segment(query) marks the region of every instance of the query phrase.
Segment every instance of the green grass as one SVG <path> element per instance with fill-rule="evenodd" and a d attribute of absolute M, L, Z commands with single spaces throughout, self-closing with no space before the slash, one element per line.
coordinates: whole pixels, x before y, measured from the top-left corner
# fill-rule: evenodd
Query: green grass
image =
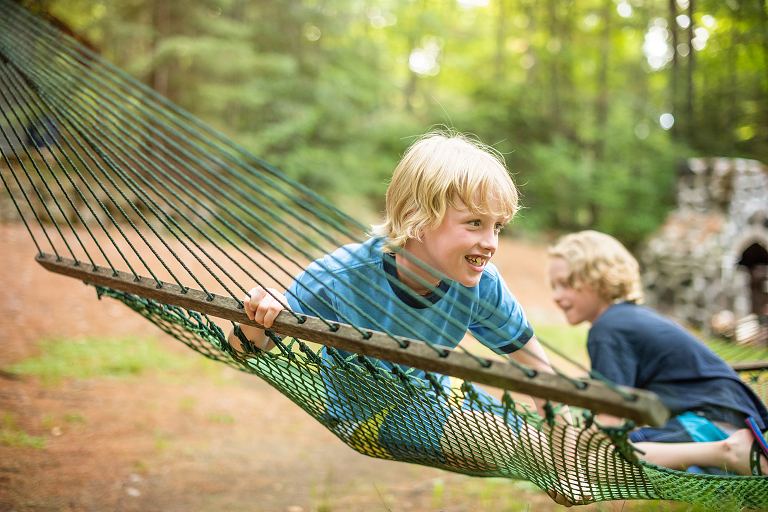
<path fill-rule="evenodd" d="M 768 360 L 768 348 L 752 346 L 742 345 L 737 344 L 731 341 L 719 338 L 704 338 L 704 341 L 719 355 L 728 361 Z"/>
<path fill-rule="evenodd" d="M 193 411 L 197 405 L 197 400 L 193 397 L 182 397 L 179 401 L 179 410 L 186 413 L 189 413 Z"/>
<path fill-rule="evenodd" d="M 574 326 L 558 324 L 552 325 L 538 325 L 534 326 L 534 330 L 537 337 L 546 351 L 555 350 L 563 353 L 581 363 L 588 366 L 589 362 L 586 346 L 588 327 L 584 325 Z"/>
<path fill-rule="evenodd" d="M 28 446 L 33 448 L 42 450 L 46 449 L 47 441 L 46 437 L 36 436 L 31 436 L 22 431 L 11 431 L 3 429 L 4 430 L 0 430 L 0 443 L 7 446 L 16 447 L 21 447 Z"/>
<path fill-rule="evenodd" d="M 192 352 L 176 354 L 160 346 L 156 340 L 120 339 L 47 340 L 39 343 L 40 355 L 4 369 L 11 373 L 40 376 L 44 382 L 57 382 L 64 378 L 88 379 L 93 378 L 128 378 L 155 371 L 164 378 L 174 374 L 184 379 L 205 377 L 218 384 L 225 384 L 224 371 L 226 367 Z M 587 327 L 560 325 L 535 325 L 536 333 L 548 351 L 555 349 L 578 361 L 585 366 L 589 366 L 586 345 Z M 510 496 L 509 483 L 492 479 L 472 479 L 465 487 L 464 492 L 475 497 L 484 510 L 525 510 L 525 503 Z M 14 418 L 7 412 L 0 427 L 0 444 L 45 449 L 47 438 L 31 436 L 18 427 Z M 679 503 L 647 501 L 636 501 L 625 504 L 622 510 L 640 512 L 663 510 L 674 512 L 704 511 L 708 509 Z M 443 507 L 450 499 L 450 488 L 439 479 L 432 486 L 430 500 L 435 508 Z M 172 447 L 174 440 L 171 433 L 156 429 L 152 432 L 156 449 L 161 452 Z M 194 397 L 187 396 L 179 398 L 178 407 L 182 412 L 191 413 L 199 406 Z M 206 421 L 225 425 L 235 423 L 232 415 L 208 413 L 204 416 Z M 86 418 L 80 413 L 69 413 L 63 419 L 70 424 L 86 423 Z M 714 341 L 712 347 L 724 355 L 735 348 L 730 343 Z M 317 495 L 318 509 L 328 509 L 327 498 Z M 515 489 L 528 489 L 528 482 L 514 482 Z M 52 425 L 53 419 L 47 416 L 42 420 L 46 428 Z M 766 357 L 766 351 L 756 351 L 752 357 Z M 607 505 L 598 505 L 597 510 L 613 510 Z"/>
<path fill-rule="evenodd" d="M 211 422 L 215 423 L 224 424 L 230 424 L 234 423 L 234 419 L 231 415 L 224 413 L 221 414 L 213 413 L 206 414 L 206 419 Z"/>
<path fill-rule="evenodd" d="M 15 417 L 10 413 L 6 412 L 3 414 L 2 427 L 0 430 L 0 444 L 12 447 L 31 447 L 36 449 L 45 450 L 47 443 L 47 438 L 40 436 L 30 436 L 17 425 Z"/>
<path fill-rule="evenodd" d="M 586 367 L 590 366 L 586 345 L 587 336 L 589 329 L 589 325 L 583 324 L 578 326 L 560 325 L 534 325 L 536 335 L 548 353 L 562 352 L 570 358 L 580 363 Z M 724 359 L 728 362 L 758 360 L 768 360 L 768 348 L 740 345 L 724 339 L 703 336 L 700 332 L 692 330 L 691 332 L 705 343 Z"/>
<path fill-rule="evenodd" d="M 197 358 L 190 356 L 181 357 L 161 348 L 154 340 L 127 339 L 94 339 L 72 340 L 55 339 L 42 341 L 39 345 L 40 355 L 4 368 L 9 373 L 40 376 L 44 384 L 56 384 L 63 378 L 87 379 L 97 377 L 124 378 L 154 371 L 166 372 L 171 371 L 183 372 L 192 369 Z"/>
<path fill-rule="evenodd" d="M 160 451 L 166 450 L 170 448 L 173 440 L 173 436 L 171 432 L 166 431 L 159 429 L 153 429 L 153 438 L 155 442 L 155 450 Z"/>
<path fill-rule="evenodd" d="M 86 419 L 82 414 L 78 413 L 67 413 L 64 418 L 66 422 L 73 423 L 80 423 L 84 424 L 86 423 Z"/>

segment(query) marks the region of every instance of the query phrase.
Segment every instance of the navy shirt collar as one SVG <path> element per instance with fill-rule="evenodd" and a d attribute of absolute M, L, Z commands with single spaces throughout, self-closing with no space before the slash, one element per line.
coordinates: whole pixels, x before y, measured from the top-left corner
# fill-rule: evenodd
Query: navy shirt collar
<path fill-rule="evenodd" d="M 389 276 L 387 280 L 396 296 L 404 303 L 412 308 L 421 309 L 428 307 L 438 302 L 450 288 L 450 281 L 443 279 L 440 282 L 434 292 L 426 296 L 420 296 L 400 282 L 397 273 L 397 267 L 394 253 L 385 253 L 383 256 L 383 266 L 385 271 Z"/>

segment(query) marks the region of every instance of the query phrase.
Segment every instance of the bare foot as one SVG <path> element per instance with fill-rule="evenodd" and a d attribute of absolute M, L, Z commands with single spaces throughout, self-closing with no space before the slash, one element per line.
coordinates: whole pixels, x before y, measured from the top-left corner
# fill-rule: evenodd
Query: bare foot
<path fill-rule="evenodd" d="M 740 475 L 751 476 L 750 459 L 750 451 L 755 439 L 752 433 L 749 429 L 740 429 L 723 441 L 726 448 L 727 469 L 734 471 Z M 760 457 L 761 469 L 763 475 L 768 475 L 768 461 L 764 454 Z"/>
<path fill-rule="evenodd" d="M 547 492 L 552 499 L 557 503 L 564 506 L 569 507 L 576 505 L 586 505 L 595 501 L 590 494 L 593 492 L 592 485 L 588 482 L 580 480 L 578 476 L 570 475 L 560 482 L 560 487 L 559 491 L 555 489 L 548 489 Z M 560 494 L 561 491 L 568 494 Z"/>
<path fill-rule="evenodd" d="M 549 496 L 557 503 L 564 506 L 569 508 L 576 505 L 584 505 L 595 502 L 589 497 L 581 498 L 582 499 L 577 498 L 571 499 L 565 496 L 560 494 L 554 490 L 547 490 Z"/>

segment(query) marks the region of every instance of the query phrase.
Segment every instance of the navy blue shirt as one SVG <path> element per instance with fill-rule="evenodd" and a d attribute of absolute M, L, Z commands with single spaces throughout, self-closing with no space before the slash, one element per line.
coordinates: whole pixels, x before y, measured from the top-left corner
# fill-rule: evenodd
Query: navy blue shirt
<path fill-rule="evenodd" d="M 710 420 L 731 422 L 732 415 L 719 413 L 719 411 L 734 411 L 754 418 L 763 430 L 768 424 L 768 410 L 751 389 L 725 361 L 683 327 L 647 307 L 625 302 L 610 306 L 595 322 L 589 332 L 587 346 L 593 371 L 617 384 L 649 390 L 657 394 L 674 416 L 689 411 L 702 411 Z"/>

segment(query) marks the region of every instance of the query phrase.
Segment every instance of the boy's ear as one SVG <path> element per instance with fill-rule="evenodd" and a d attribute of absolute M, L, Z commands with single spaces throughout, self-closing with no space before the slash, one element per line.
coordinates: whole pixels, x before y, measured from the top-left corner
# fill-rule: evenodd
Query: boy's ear
<path fill-rule="evenodd" d="M 418 239 L 421 239 L 426 231 L 425 226 L 421 225 L 416 229 L 415 234 Z M 418 212 L 414 209 L 412 209 L 405 213 L 404 218 L 406 220 L 407 220 L 413 216 Z"/>
<path fill-rule="evenodd" d="M 433 222 L 431 222 L 426 224 L 422 224 L 418 229 L 417 233 L 418 233 L 419 238 L 421 238 L 425 235 L 427 231 L 429 231 L 433 229 L 437 226 L 437 223 Z"/>

